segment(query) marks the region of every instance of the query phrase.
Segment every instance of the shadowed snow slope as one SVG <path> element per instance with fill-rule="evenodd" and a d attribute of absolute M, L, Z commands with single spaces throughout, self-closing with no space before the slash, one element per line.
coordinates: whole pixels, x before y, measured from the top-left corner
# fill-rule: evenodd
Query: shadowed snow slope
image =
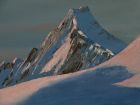
<path fill-rule="evenodd" d="M 26 82 L 13 87 L 7 88 L 0 90 L 0 105 L 62 105 L 60 104 L 67 105 L 93 105 L 91 104 L 98 105 L 110 105 L 108 104 L 115 105 L 139 105 L 140 103 L 139 99 L 140 95 L 140 89 L 136 88 L 132 88 L 117 86 L 113 84 L 119 82 L 134 76 L 133 75 L 133 74 L 128 72 L 128 71 L 125 67 L 117 66 L 113 66 L 111 67 L 98 69 L 94 71 L 95 70 L 89 71 L 79 72 L 67 75 L 51 77 L 47 77 L 39 79 Z M 9 94 L 11 95 L 9 98 Z"/>
<path fill-rule="evenodd" d="M 127 67 L 129 71 L 130 72 L 136 74 L 133 77 L 123 81 L 119 83 L 116 83 L 123 86 L 132 87 L 140 87 L 140 37 L 137 38 L 137 39 L 132 42 L 129 46 L 117 55 L 108 61 L 96 67 L 97 68 L 104 67 L 104 66 L 108 67 L 106 66 L 117 65 L 121 65 Z"/>
<path fill-rule="evenodd" d="M 139 71 L 138 71 L 140 62 L 139 49 L 140 39 L 138 39 L 135 41 L 123 51 L 115 57 L 110 60 L 106 62 L 96 69 L 95 68 L 91 68 L 90 70 L 81 71 L 74 73 L 56 76 L 41 78 L 23 83 L 22 83 L 18 85 L 3 89 L 0 90 L 0 105 L 62 105 L 116 105 L 140 105 L 140 99 L 139 101 L 140 93 L 140 80 Z M 126 59 L 130 59 L 133 63 L 127 61 Z M 9 98 L 9 94 L 11 94 L 14 96 L 10 97 Z"/>

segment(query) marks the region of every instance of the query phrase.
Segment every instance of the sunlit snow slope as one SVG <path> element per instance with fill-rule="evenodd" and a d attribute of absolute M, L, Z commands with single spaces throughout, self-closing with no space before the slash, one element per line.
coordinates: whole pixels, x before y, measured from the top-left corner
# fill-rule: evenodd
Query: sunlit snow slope
<path fill-rule="evenodd" d="M 140 75 L 139 77 L 140 70 L 139 72 L 140 64 L 140 52 L 140 38 L 138 38 L 132 43 L 123 51 L 108 61 L 102 64 L 97 67 L 86 69 L 86 70 L 68 74 L 53 76 L 41 78 L 30 81 L 24 83 L 0 90 L 0 105 L 54 105 L 62 105 L 60 104 L 67 105 L 140 105 L 140 99 L 139 101 L 140 93 Z M 11 97 L 9 97 L 9 92 L 11 95 Z"/>

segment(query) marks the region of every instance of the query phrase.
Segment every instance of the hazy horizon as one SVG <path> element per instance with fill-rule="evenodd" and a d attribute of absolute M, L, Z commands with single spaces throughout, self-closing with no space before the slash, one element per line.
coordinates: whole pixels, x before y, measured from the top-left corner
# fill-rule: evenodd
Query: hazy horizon
<path fill-rule="evenodd" d="M 63 18 L 67 12 L 70 8 L 78 8 L 81 6 L 89 6 L 90 9 L 93 14 L 101 25 L 112 34 L 117 37 L 126 42 L 126 43 L 130 43 L 133 40 L 139 35 L 140 31 L 140 20 L 139 22 L 140 14 L 139 12 L 140 8 L 139 4 L 140 2 L 139 0 L 119 0 L 115 1 L 109 0 L 85 0 L 87 1 L 80 0 L 74 1 L 76 0 L 67 1 L 69 0 L 60 0 L 59 2 L 56 0 L 22 0 L 24 1 L 16 0 L 0 0 L 0 62 L 3 60 L 11 60 L 15 57 L 20 57 L 22 58 L 26 56 L 32 47 L 38 47 L 42 41 L 52 29 L 56 27 Z"/>

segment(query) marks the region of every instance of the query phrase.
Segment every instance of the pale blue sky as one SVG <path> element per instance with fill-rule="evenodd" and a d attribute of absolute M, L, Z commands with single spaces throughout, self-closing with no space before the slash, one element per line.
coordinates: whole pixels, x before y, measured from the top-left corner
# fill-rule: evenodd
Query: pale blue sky
<path fill-rule="evenodd" d="M 138 0 L 0 0 L 0 62 L 4 59 L 10 60 L 12 59 L 16 56 L 21 57 L 25 57 L 31 48 L 39 45 L 43 39 L 47 34 L 50 31 L 62 20 L 64 16 L 67 12 L 69 8 L 78 8 L 81 6 L 89 6 L 94 15 L 101 25 L 111 33 L 117 37 L 118 37 L 128 43 L 134 39 L 140 32 L 140 5 L 139 7 L 140 1 Z"/>

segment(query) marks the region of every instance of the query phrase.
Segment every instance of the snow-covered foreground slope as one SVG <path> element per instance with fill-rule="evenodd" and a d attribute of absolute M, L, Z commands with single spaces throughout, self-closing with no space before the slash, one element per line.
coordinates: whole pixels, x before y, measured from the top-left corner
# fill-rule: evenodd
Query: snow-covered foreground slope
<path fill-rule="evenodd" d="M 3 105 L 62 105 L 60 104 L 67 105 L 93 105 L 91 104 L 98 105 L 109 105 L 107 104 L 116 105 L 138 105 L 140 93 L 139 89 L 133 89 L 125 87 L 120 87 L 113 85 L 114 83 L 119 82 L 132 76 L 133 74 L 129 73 L 125 68 L 121 67 L 111 67 L 109 68 L 103 69 L 99 69 L 96 71 L 90 71 L 82 73 L 79 74 L 79 73 L 60 76 L 51 77 L 47 77 L 27 82 L 10 88 L 6 88 L 2 90 L 0 90 L 0 104 Z"/>
<path fill-rule="evenodd" d="M 127 68 L 129 71 L 130 72 L 136 75 L 133 76 L 133 77 L 118 83 L 116 83 L 123 86 L 134 87 L 140 87 L 140 37 L 139 37 L 135 40 L 125 49 L 111 59 L 106 62 L 101 64 L 101 65 L 95 67 L 94 69 L 101 68 L 99 67 L 104 67 L 104 66 L 106 67 L 115 65 L 118 66 L 122 65 L 123 66 L 127 67 Z"/>
<path fill-rule="evenodd" d="M 55 105 L 108 105 L 140 105 L 140 99 L 139 101 L 140 93 L 140 77 L 139 79 L 140 58 L 139 54 L 140 50 L 140 38 L 139 38 L 131 44 L 123 51 L 115 57 L 97 67 L 98 68 L 92 68 L 74 73 L 56 76 L 53 76 L 41 78 L 30 81 L 24 83 L 0 90 L 0 105 Z M 8 97 L 10 93 L 11 97 Z M 126 60 L 131 59 L 128 61 Z"/>
<path fill-rule="evenodd" d="M 93 67 L 102 63 L 108 60 L 118 53 L 127 46 L 126 45 L 126 44 L 121 41 L 108 33 L 100 26 L 94 17 L 91 13 L 88 7 L 82 7 L 78 9 L 70 9 L 69 11 L 63 20 L 58 27 L 56 27 L 53 31 L 49 33 L 39 48 L 33 48 L 30 52 L 26 59 L 22 60 L 21 61 L 18 65 L 14 65 L 13 63 L 3 63 L 0 67 L 0 88 L 13 85 L 19 83 L 43 76 L 49 76 L 53 75 L 64 74 L 86 69 L 90 67 Z"/>
<path fill-rule="evenodd" d="M 136 75 L 132 77 L 134 78 L 131 78 L 122 82 L 119 83 L 120 85 L 132 87 L 140 87 L 140 37 L 139 37 L 129 45 L 128 48 L 127 48 L 119 54 L 113 58 L 109 61 L 108 60 L 107 65 L 115 64 L 119 65 L 123 65 L 127 66 L 127 67 L 129 70 L 131 72 L 135 74 Z"/>
<path fill-rule="evenodd" d="M 108 65 L 115 65 L 113 64 L 120 65 L 124 65 L 128 67 L 131 71 L 131 72 L 136 73 L 140 73 L 140 37 L 139 37 L 135 40 L 125 49 L 111 59 L 104 63 L 98 66 L 97 67 L 97 68 L 101 66 Z"/>

